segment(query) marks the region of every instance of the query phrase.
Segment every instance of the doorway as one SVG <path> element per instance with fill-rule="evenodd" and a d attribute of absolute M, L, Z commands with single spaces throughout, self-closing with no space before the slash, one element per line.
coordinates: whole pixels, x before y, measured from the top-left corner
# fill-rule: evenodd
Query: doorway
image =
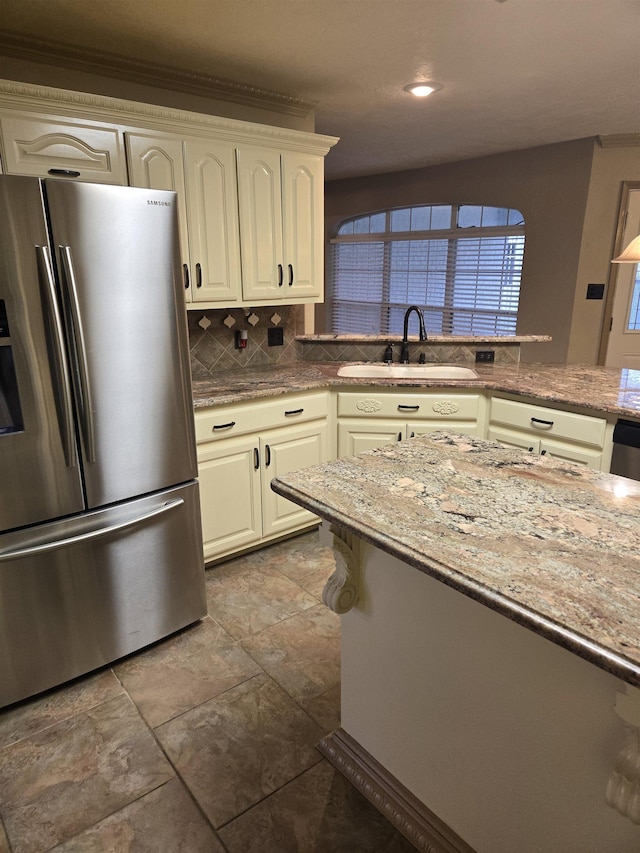
<path fill-rule="evenodd" d="M 640 264 L 622 263 L 612 265 L 608 297 L 605 310 L 605 321 L 600 362 L 610 367 L 623 367 L 640 370 Z M 619 220 L 614 251 L 616 257 L 640 231 L 640 183 L 624 183 L 620 208 Z"/>

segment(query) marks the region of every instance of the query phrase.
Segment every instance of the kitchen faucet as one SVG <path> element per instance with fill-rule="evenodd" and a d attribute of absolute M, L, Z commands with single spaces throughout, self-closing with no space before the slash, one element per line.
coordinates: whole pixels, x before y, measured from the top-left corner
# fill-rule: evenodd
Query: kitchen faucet
<path fill-rule="evenodd" d="M 419 341 L 427 341 L 427 334 L 425 328 L 423 312 L 418 306 L 412 304 L 406 311 L 404 317 L 404 329 L 402 345 L 400 357 L 400 363 L 409 363 L 408 330 L 408 323 L 410 314 L 414 311 L 417 313 L 419 320 Z"/>

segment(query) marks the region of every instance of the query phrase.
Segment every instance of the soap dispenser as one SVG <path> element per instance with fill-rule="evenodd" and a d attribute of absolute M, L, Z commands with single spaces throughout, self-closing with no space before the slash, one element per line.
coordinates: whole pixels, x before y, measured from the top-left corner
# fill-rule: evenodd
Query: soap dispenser
<path fill-rule="evenodd" d="M 383 362 L 390 365 L 393 361 L 393 349 L 392 344 L 388 344 L 384 352 Z"/>

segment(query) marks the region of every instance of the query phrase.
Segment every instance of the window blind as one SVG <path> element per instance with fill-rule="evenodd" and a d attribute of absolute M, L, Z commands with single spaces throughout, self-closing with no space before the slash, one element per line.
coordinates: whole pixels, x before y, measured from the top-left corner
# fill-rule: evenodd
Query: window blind
<path fill-rule="evenodd" d="M 363 217 L 368 226 L 358 228 L 359 217 L 351 221 L 332 243 L 329 262 L 332 330 L 337 333 L 402 334 L 404 314 L 408 307 L 415 304 L 423 309 L 428 333 L 454 335 L 515 335 L 525 238 L 523 224 L 441 229 L 432 231 L 391 231 L 394 220 L 405 225 L 419 218 L 397 217 L 397 211 L 388 211 L 387 228 L 380 227 L 380 213 Z M 515 219 L 512 211 L 504 210 L 503 223 Z M 461 215 L 462 207 L 447 207 L 454 217 Z M 487 208 L 472 208 L 485 212 Z"/>

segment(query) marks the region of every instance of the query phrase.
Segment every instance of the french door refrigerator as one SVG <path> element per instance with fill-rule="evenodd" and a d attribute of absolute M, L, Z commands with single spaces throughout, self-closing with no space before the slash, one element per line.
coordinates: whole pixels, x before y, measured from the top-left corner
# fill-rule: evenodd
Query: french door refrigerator
<path fill-rule="evenodd" d="M 168 192 L 0 175 L 0 707 L 35 694 L 129 654 L 203 617 L 206 610 L 187 332 L 179 262 L 175 195 Z"/>

